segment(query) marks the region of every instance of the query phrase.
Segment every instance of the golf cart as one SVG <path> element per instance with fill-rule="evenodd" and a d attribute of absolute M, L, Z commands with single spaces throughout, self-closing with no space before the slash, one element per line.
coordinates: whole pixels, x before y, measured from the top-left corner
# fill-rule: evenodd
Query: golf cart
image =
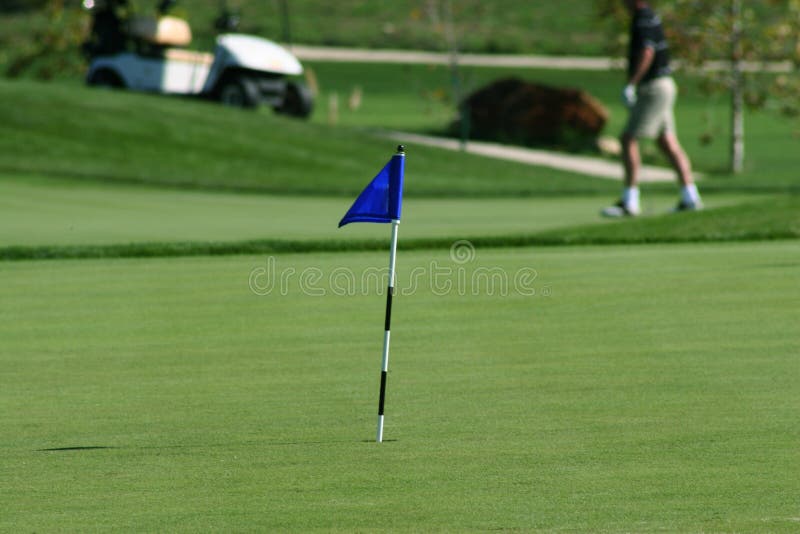
<path fill-rule="evenodd" d="M 214 54 L 191 51 L 186 48 L 193 38 L 187 21 L 166 14 L 174 2 L 167 0 L 160 1 L 158 16 L 135 16 L 129 8 L 127 0 L 84 0 L 83 4 L 93 15 L 92 33 L 83 48 L 90 62 L 86 81 L 90 85 L 178 95 L 191 95 L 217 100 L 227 105 L 253 109 L 262 104 L 272 107 L 276 112 L 303 118 L 310 116 L 313 106 L 313 99 L 309 90 L 302 82 L 288 78 L 304 73 L 301 64 L 290 52 L 274 42 L 255 36 L 233 33 L 218 35 Z"/>

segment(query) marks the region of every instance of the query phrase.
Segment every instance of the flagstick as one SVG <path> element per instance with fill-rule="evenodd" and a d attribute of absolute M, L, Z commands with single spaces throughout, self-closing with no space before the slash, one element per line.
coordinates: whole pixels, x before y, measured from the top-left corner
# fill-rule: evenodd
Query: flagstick
<path fill-rule="evenodd" d="M 378 415 L 377 436 L 376 440 L 379 444 L 383 441 L 384 409 L 387 376 L 388 370 L 390 335 L 391 312 L 395 281 L 395 262 L 399 220 L 392 220 L 392 229 L 389 272 L 389 279 L 387 291 L 387 297 L 385 317 L 385 328 L 382 361 L 379 402 Z"/>

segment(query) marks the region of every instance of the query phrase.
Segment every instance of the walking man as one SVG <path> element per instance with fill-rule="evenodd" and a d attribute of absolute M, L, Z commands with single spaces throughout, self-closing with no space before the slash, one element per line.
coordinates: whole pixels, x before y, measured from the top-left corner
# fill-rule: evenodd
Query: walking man
<path fill-rule="evenodd" d="M 632 16 L 629 47 L 627 81 L 621 97 L 629 110 L 629 119 L 621 138 L 623 163 L 625 172 L 625 187 L 619 203 L 603 209 L 602 214 L 611 217 L 637 216 L 641 213 L 638 184 L 641 161 L 638 139 L 657 139 L 659 148 L 663 151 L 676 171 L 681 187 L 681 198 L 674 211 L 701 210 L 703 205 L 692 176 L 691 165 L 677 138 L 674 114 L 674 106 L 677 94 L 677 87 L 671 75 L 669 51 L 660 18 L 651 8 L 647 0 L 624 0 Z"/>

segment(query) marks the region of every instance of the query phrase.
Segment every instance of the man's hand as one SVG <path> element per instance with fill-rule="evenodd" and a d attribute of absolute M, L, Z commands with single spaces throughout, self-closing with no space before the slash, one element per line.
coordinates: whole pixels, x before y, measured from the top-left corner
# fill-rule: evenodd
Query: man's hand
<path fill-rule="evenodd" d="M 632 84 L 627 84 L 624 88 L 622 92 L 622 100 L 626 107 L 631 108 L 635 105 L 637 101 L 637 97 L 636 86 Z"/>

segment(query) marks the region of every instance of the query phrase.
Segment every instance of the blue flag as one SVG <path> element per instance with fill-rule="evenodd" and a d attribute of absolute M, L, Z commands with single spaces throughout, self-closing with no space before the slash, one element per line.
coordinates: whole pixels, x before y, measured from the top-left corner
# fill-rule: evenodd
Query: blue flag
<path fill-rule="evenodd" d="M 405 156 L 403 152 L 397 152 L 361 193 L 339 223 L 339 227 L 355 222 L 389 223 L 394 220 L 399 220 L 401 213 Z"/>

